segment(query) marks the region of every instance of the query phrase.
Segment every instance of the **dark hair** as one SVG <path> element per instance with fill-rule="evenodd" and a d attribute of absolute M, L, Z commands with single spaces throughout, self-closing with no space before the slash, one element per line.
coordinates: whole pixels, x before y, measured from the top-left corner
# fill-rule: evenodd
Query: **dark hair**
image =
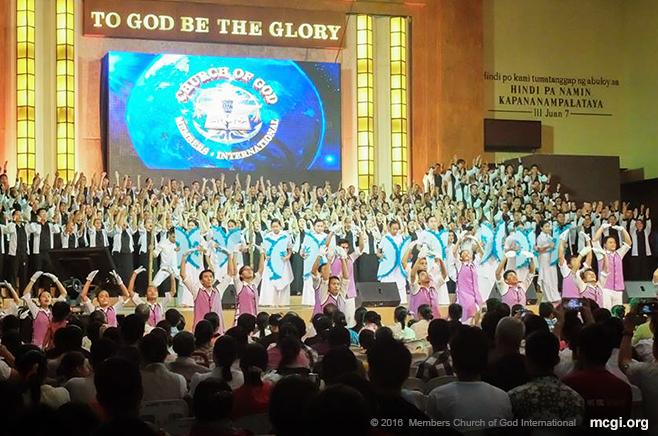
<path fill-rule="evenodd" d="M 598 308 L 592 312 L 593 317 L 596 323 L 601 323 L 611 318 L 612 316 L 611 312 L 608 309 L 604 308 Z"/>
<path fill-rule="evenodd" d="M 197 347 L 202 346 L 210 342 L 214 335 L 215 330 L 211 322 L 205 319 L 198 322 L 195 328 L 194 335 L 196 339 L 195 343 Z"/>
<path fill-rule="evenodd" d="M 373 416 L 368 403 L 362 394 L 354 388 L 344 384 L 335 384 L 325 389 L 315 398 L 311 404 L 312 411 L 310 415 L 313 422 L 322 422 L 322 425 L 316 427 L 313 432 L 314 435 L 323 436 L 331 436 L 342 433 L 345 429 L 349 429 L 349 434 L 362 435 L 366 435 L 371 434 L 370 416 Z M 326 415 L 327 411 L 334 411 L 341 410 L 341 419 L 326 419 Z"/>
<path fill-rule="evenodd" d="M 549 318 L 553 312 L 554 308 L 553 304 L 549 302 L 543 302 L 539 304 L 538 312 L 539 310 L 539 315 L 544 318 Z"/>
<path fill-rule="evenodd" d="M 545 220 L 541 220 L 536 227 L 535 233 L 537 236 L 540 235 L 541 232 L 543 227 L 547 224 L 549 224 L 549 221 Z"/>
<path fill-rule="evenodd" d="M 329 303 L 324 306 L 323 311 L 323 315 L 329 318 L 333 318 L 333 314 L 338 310 L 338 308 L 335 304 Z M 331 276 L 329 279 L 329 283 L 334 279 L 340 279 L 336 276 Z"/>
<path fill-rule="evenodd" d="M 34 406 L 40 403 L 41 395 L 41 386 L 45 381 L 47 374 L 47 364 L 45 356 L 40 350 L 30 350 L 17 357 L 15 362 L 16 368 L 19 373 L 27 381 L 27 390 L 29 391 L 30 403 Z M 36 364 L 37 368 L 33 374 L 32 372 L 33 368 Z M 30 375 L 28 379 L 28 374 Z"/>
<path fill-rule="evenodd" d="M 495 331 L 499 321 L 506 316 L 501 315 L 497 310 L 492 311 L 487 311 L 482 318 L 481 325 L 481 329 L 485 336 L 488 342 L 488 347 L 493 347 L 495 343 Z"/>
<path fill-rule="evenodd" d="M 226 381 L 218 378 L 210 378 L 204 380 L 196 387 L 193 398 L 196 420 L 203 422 L 213 422 L 230 418 L 233 405 L 232 391 Z"/>
<path fill-rule="evenodd" d="M 406 319 L 408 315 L 408 313 L 406 307 L 402 306 L 398 306 L 394 311 L 394 318 L 397 323 L 400 323 L 402 329 L 406 328 Z"/>
<path fill-rule="evenodd" d="M 294 363 L 301 350 L 301 345 L 298 332 L 296 327 L 289 323 L 284 323 L 281 327 L 277 346 L 280 350 L 281 358 L 278 369 L 282 369 L 291 364 Z"/>
<path fill-rule="evenodd" d="M 69 315 L 71 313 L 70 306 L 67 302 L 63 301 L 56 301 L 52 307 L 52 322 L 60 322 L 65 320 Z"/>
<path fill-rule="evenodd" d="M 448 310 L 449 318 L 456 321 L 460 320 L 463 315 L 463 309 L 461 305 L 457 303 L 453 303 L 449 305 Z"/>
<path fill-rule="evenodd" d="M 269 326 L 278 327 L 281 325 L 282 316 L 280 314 L 276 313 L 269 316 L 268 323 Z"/>
<path fill-rule="evenodd" d="M 90 351 L 90 362 L 95 371 L 98 366 L 107 359 L 115 356 L 117 352 L 118 348 L 116 343 L 110 339 L 104 338 L 98 338 L 92 345 Z"/>
<path fill-rule="evenodd" d="M 283 378 L 272 389 L 270 397 L 269 418 L 270 422 L 274 428 L 274 433 L 278 435 L 300 435 L 305 434 L 305 431 L 310 423 L 310 419 L 307 412 L 309 405 L 318 393 L 318 386 L 308 378 L 294 375 Z"/>
<path fill-rule="evenodd" d="M 249 334 L 255 331 L 257 323 L 257 319 L 254 315 L 247 313 L 242 313 L 238 318 L 237 322 L 237 326 L 241 328 L 248 334 Z"/>
<path fill-rule="evenodd" d="M 332 384 L 334 380 L 343 375 L 349 373 L 356 372 L 358 368 L 357 360 L 352 351 L 348 348 L 341 348 L 337 349 L 332 349 L 327 352 L 322 361 L 322 371 L 321 376 L 326 384 Z"/>
<path fill-rule="evenodd" d="M 511 309 L 511 315 L 513 316 L 523 311 L 524 310 L 524 306 L 521 304 L 514 304 Z"/>
<path fill-rule="evenodd" d="M 369 311 L 364 307 L 357 307 L 354 314 L 355 326 L 351 328 L 356 331 L 358 334 L 363 327 L 365 314 Z"/>
<path fill-rule="evenodd" d="M 378 328 L 376 332 L 375 333 L 375 338 L 377 341 L 382 340 L 394 340 L 393 332 L 392 331 L 389 327 L 384 326 L 379 328 Z"/>
<path fill-rule="evenodd" d="M 195 337 L 191 332 L 187 331 L 181 331 L 174 336 L 173 341 L 173 349 L 176 354 L 181 357 L 190 357 L 195 349 Z"/>
<path fill-rule="evenodd" d="M 361 347 L 367 351 L 374 345 L 375 341 L 375 334 L 372 330 L 366 329 L 362 329 L 359 333 L 359 343 Z"/>
<path fill-rule="evenodd" d="M 168 354 L 166 341 L 159 335 L 152 332 L 144 337 L 139 343 L 139 350 L 146 364 L 155 363 L 163 363 Z"/>
<path fill-rule="evenodd" d="M 421 304 L 418 308 L 418 318 L 430 321 L 434 318 L 433 313 L 431 306 L 428 304 Z"/>
<path fill-rule="evenodd" d="M 525 334 L 526 338 L 530 334 L 535 331 L 550 331 L 550 330 L 546 321 L 542 316 L 531 313 L 524 317 L 523 321 L 524 321 L 526 331 Z"/>
<path fill-rule="evenodd" d="M 331 348 L 348 348 L 351 342 L 351 338 L 348 329 L 343 326 L 338 325 L 331 328 L 328 332 L 328 343 Z"/>
<path fill-rule="evenodd" d="M 238 349 L 238 356 L 242 355 L 242 352 L 247 345 L 249 341 L 248 334 L 244 329 L 236 326 L 231 328 L 225 332 L 225 336 L 229 336 L 233 337 L 236 341 Z"/>
<path fill-rule="evenodd" d="M 261 312 L 257 314 L 256 319 L 256 326 L 258 330 L 259 338 L 262 338 L 266 336 L 266 330 L 268 326 L 268 322 L 270 315 L 266 312 Z"/>
<path fill-rule="evenodd" d="M 297 335 L 297 339 L 302 340 L 300 339 L 306 335 L 306 324 L 303 319 L 298 316 L 297 314 L 293 313 L 287 313 L 280 321 L 280 325 L 282 328 L 284 324 L 289 323 L 293 325 L 296 329 Z"/>
<path fill-rule="evenodd" d="M 134 345 L 138 341 L 144 336 L 145 322 L 143 319 L 135 314 L 130 314 L 124 318 L 120 326 L 121 335 L 124 341 L 128 345 Z"/>
<path fill-rule="evenodd" d="M 222 379 L 229 383 L 232 379 L 231 366 L 238 357 L 238 345 L 236 340 L 230 336 L 225 335 L 218 338 L 215 343 L 213 350 L 213 356 L 216 367 L 220 367 L 221 371 Z"/>
<path fill-rule="evenodd" d="M 504 280 L 508 280 L 508 278 L 509 274 L 514 273 L 515 273 L 515 271 L 511 269 L 507 269 L 503 274 L 503 278 Z"/>
<path fill-rule="evenodd" d="M 403 343 L 391 339 L 379 338 L 375 342 L 374 346 L 368 350 L 367 357 L 369 368 L 370 379 L 373 384 L 381 388 L 388 388 L 398 391 L 404 382 L 409 376 L 409 372 L 412 360 L 410 352 Z"/>
<path fill-rule="evenodd" d="M 448 322 L 442 319 L 435 319 L 430 322 L 428 328 L 428 340 L 432 346 L 433 352 L 437 352 L 441 350 L 445 350 L 450 340 L 451 334 L 450 327 Z M 417 339 L 423 339 L 422 337 Z"/>
<path fill-rule="evenodd" d="M 181 331 L 185 325 L 185 320 L 182 314 L 177 310 L 172 308 L 165 311 L 165 319 L 171 324 L 172 328 L 176 328 Z"/>
<path fill-rule="evenodd" d="M 373 311 L 367 311 L 364 316 L 364 324 L 374 324 L 378 326 L 379 327 L 381 327 L 381 317 L 377 312 Z"/>
<path fill-rule="evenodd" d="M 622 319 L 611 317 L 599 323 L 607 330 L 607 337 L 609 338 L 613 348 L 618 348 L 620 347 L 623 336 L 624 325 Z"/>
<path fill-rule="evenodd" d="M 332 320 L 333 320 L 334 325 L 339 326 L 345 327 L 347 326 L 347 322 L 345 313 L 339 310 L 338 310 L 334 312 Z"/>
<path fill-rule="evenodd" d="M 592 365 L 605 365 L 609 359 L 612 352 L 613 346 L 608 334 L 608 330 L 602 324 L 594 324 L 583 327 L 579 334 L 578 345 L 578 357 L 585 360 Z"/>
<path fill-rule="evenodd" d="M 220 319 L 219 315 L 215 312 L 209 312 L 205 314 L 203 319 L 209 321 L 211 324 L 213 329 L 213 333 L 217 331 L 219 329 L 220 325 Z"/>
<path fill-rule="evenodd" d="M 476 327 L 463 325 L 456 330 L 450 342 L 450 346 L 454 369 L 457 374 L 476 375 L 480 375 L 486 369 L 488 362 L 488 352 L 487 339 L 483 331 Z"/>
<path fill-rule="evenodd" d="M 140 303 L 142 304 L 138 304 L 135 308 L 134 314 L 140 318 L 141 319 L 142 319 L 145 324 L 147 323 L 150 315 L 150 307 L 145 303 Z"/>
<path fill-rule="evenodd" d="M 11 329 L 9 330 L 3 330 L 1 341 L 2 345 L 6 347 L 9 352 L 15 357 L 19 348 L 20 348 L 22 344 L 21 335 L 18 330 Z"/>
<path fill-rule="evenodd" d="M 204 274 L 208 272 L 212 274 L 212 275 L 214 279 L 214 272 L 210 269 L 205 269 L 200 272 L 198 277 L 200 281 L 201 280 L 202 280 Z"/>
<path fill-rule="evenodd" d="M 73 351 L 65 354 L 62 358 L 56 372 L 58 377 L 62 379 L 63 381 L 67 381 L 72 378 L 76 376 L 77 369 L 85 365 L 85 357 L 81 352 L 77 351 Z"/>
<path fill-rule="evenodd" d="M 3 336 L 10 330 L 20 330 L 20 320 L 17 316 L 13 315 L 8 315 L 1 319 L 1 323 Z"/>
<path fill-rule="evenodd" d="M 245 347 L 242 353 L 240 361 L 240 366 L 244 376 L 244 381 L 246 385 L 255 386 L 262 386 L 263 384 L 261 377 L 267 368 L 268 358 L 267 350 L 261 345 L 253 342 Z"/>

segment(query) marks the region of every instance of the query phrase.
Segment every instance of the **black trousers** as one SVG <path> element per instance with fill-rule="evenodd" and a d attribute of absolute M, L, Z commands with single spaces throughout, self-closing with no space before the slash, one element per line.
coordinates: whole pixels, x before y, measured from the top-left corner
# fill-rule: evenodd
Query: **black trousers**
<path fill-rule="evenodd" d="M 28 282 L 28 275 L 29 271 L 28 258 L 27 254 L 24 252 L 22 253 L 18 253 L 14 256 L 10 256 L 11 270 L 11 281 L 15 289 L 21 294 Z"/>
<path fill-rule="evenodd" d="M 133 259 L 134 253 L 125 253 L 113 252 L 112 255 L 116 268 L 116 270 L 126 286 L 128 285 L 131 276 L 134 269 Z"/>

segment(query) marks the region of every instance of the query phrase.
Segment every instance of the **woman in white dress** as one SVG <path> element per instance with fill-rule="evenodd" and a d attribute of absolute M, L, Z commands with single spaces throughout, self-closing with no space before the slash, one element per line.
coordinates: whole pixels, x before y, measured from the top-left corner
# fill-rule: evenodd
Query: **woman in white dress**
<path fill-rule="evenodd" d="M 558 288 L 558 283 L 557 268 L 551 264 L 551 252 L 555 246 L 554 240 L 552 234 L 551 223 L 547 221 L 541 221 L 538 225 L 539 233 L 536 240 L 536 250 L 539 254 L 538 260 L 539 266 L 538 283 L 541 289 L 543 295 L 542 300 L 546 302 L 556 303 L 559 302 L 561 297 Z"/>
<path fill-rule="evenodd" d="M 407 279 L 404 272 L 404 267 L 401 262 L 403 246 L 404 238 L 400 233 L 400 224 L 395 220 L 390 222 L 389 227 L 389 231 L 382 239 L 379 244 L 377 256 L 381 259 L 385 256 L 390 257 L 396 256 L 395 264 L 391 271 L 383 271 L 382 266 L 385 263 L 380 263 L 380 267 L 378 273 L 378 277 L 382 283 L 395 283 L 399 293 L 401 306 L 407 303 L 407 293 L 406 289 Z M 384 247 L 385 243 L 388 246 Z"/>
<path fill-rule="evenodd" d="M 265 271 L 261 286 L 259 301 L 259 306 L 267 306 L 282 307 L 290 305 L 290 285 L 293 279 L 293 275 L 290 260 L 292 253 L 292 240 L 288 234 L 282 230 L 281 222 L 277 219 L 271 221 L 271 231 L 264 237 L 264 246 L 267 257 Z"/>

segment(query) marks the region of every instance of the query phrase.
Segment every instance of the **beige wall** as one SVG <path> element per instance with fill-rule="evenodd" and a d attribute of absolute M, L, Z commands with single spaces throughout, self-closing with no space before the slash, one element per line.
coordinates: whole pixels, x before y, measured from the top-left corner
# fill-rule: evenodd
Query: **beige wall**
<path fill-rule="evenodd" d="M 543 147 L 537 152 L 544 153 L 588 155 L 612 155 L 621 157 L 621 167 L 633 169 L 644 167 L 646 177 L 658 177 L 658 155 L 647 155 L 645 150 L 656 143 L 655 77 L 658 69 L 655 65 L 658 42 L 658 3 L 650 0 L 484 0 L 484 71 L 508 74 L 527 74 L 582 78 L 601 77 L 619 80 L 620 85 L 607 88 L 595 85 L 585 85 L 593 93 L 589 98 L 602 100 L 604 108 L 577 111 L 613 116 L 572 116 L 555 118 L 530 114 L 490 112 L 491 109 L 534 109 L 528 106 L 507 107 L 498 103 L 498 95 L 511 95 L 510 84 L 503 84 L 499 81 L 485 80 L 484 117 L 493 118 L 541 120 L 543 128 Z M 508 153 L 497 153 L 496 160 L 503 160 L 516 155 Z"/>

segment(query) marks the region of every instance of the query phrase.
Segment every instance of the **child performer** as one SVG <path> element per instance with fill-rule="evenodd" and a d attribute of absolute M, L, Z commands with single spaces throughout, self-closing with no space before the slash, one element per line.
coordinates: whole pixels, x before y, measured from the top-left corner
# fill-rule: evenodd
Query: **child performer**
<path fill-rule="evenodd" d="M 50 305 L 53 300 L 51 293 L 45 289 L 39 294 L 38 298 L 39 306 L 31 298 L 31 292 L 35 283 L 43 273 L 42 271 L 36 271 L 32 276 L 25 289 L 23 294 L 23 298 L 30 312 L 33 319 L 33 336 L 32 343 L 43 348 L 44 341 L 52 320 L 52 314 Z M 55 301 L 65 301 L 64 295 L 60 295 Z M 60 292 L 63 287 L 57 286 Z"/>
<path fill-rule="evenodd" d="M 607 258 L 608 271 L 607 280 L 603 286 L 603 307 L 610 309 L 614 306 L 622 304 L 622 295 L 625 288 L 623 264 L 623 259 L 626 254 L 631 248 L 632 244 L 632 240 L 626 229 L 622 226 L 612 226 L 608 223 L 602 224 L 593 237 L 593 250 L 596 254 L 599 265 L 599 271 L 602 271 L 603 256 Z M 618 249 L 616 239 L 612 236 L 606 236 L 604 243 L 604 252 L 600 252 L 601 246 L 601 237 L 604 231 L 611 227 L 619 233 L 623 234 L 625 242 Z"/>
<path fill-rule="evenodd" d="M 575 276 L 572 272 L 573 266 L 578 256 L 569 256 L 568 262 L 565 257 L 565 248 L 566 238 L 560 237 L 558 256 L 558 264 L 563 278 L 562 285 L 562 298 L 580 298 L 580 292 L 576 284 Z M 591 250 L 586 255 L 584 269 L 579 270 L 576 275 L 580 275 L 586 269 L 591 268 L 592 256 Z M 591 247 L 591 239 L 583 233 L 581 235 L 585 235 L 586 247 Z M 568 236 L 568 231 L 562 234 Z"/>
<path fill-rule="evenodd" d="M 593 249 L 590 247 L 585 247 L 573 263 L 572 270 L 576 284 L 580 292 L 581 298 L 586 298 L 595 301 L 600 307 L 604 307 L 604 286 L 608 277 L 609 269 L 608 256 L 602 255 L 602 268 L 599 274 L 598 280 L 595 272 L 591 269 L 586 269 L 581 273 L 578 272 L 583 257 L 587 255 Z"/>
<path fill-rule="evenodd" d="M 332 304 L 336 306 L 341 312 L 345 312 L 346 306 L 347 291 L 349 286 L 349 274 L 346 255 L 340 258 L 342 266 L 342 277 L 331 275 L 331 269 L 328 263 L 325 263 L 320 266 L 320 262 L 322 258 L 326 253 L 326 249 L 323 249 L 313 265 L 312 272 L 314 288 L 316 289 L 316 301 L 314 311 L 314 315 L 318 313 L 322 313 L 327 305 Z"/>
<path fill-rule="evenodd" d="M 98 304 L 96 308 L 88 297 L 88 293 L 92 282 L 99 270 L 94 270 L 89 273 L 87 277 L 86 282 L 81 293 L 82 304 L 85 314 L 89 314 L 95 311 L 101 311 L 105 316 L 105 320 L 106 324 L 113 327 L 117 327 L 117 313 L 130 298 L 130 295 L 121 278 L 116 271 L 110 271 L 110 274 L 121 288 L 122 294 L 114 304 L 110 306 L 110 296 L 107 290 L 101 290 L 96 296 Z"/>
<path fill-rule="evenodd" d="M 229 266 L 229 275 L 233 276 L 233 281 L 235 288 L 235 318 L 234 325 L 237 325 L 237 321 L 239 316 L 246 313 L 256 317 L 258 313 L 258 287 L 261 281 L 263 272 L 265 265 L 265 253 L 261 251 L 258 271 L 255 274 L 251 267 L 247 265 L 243 265 L 236 274 L 237 265 L 236 264 L 236 257 L 240 256 L 240 251 L 236 251 Z"/>
<path fill-rule="evenodd" d="M 527 303 L 526 293 L 532 282 L 535 276 L 536 268 L 534 255 L 530 252 L 521 252 L 525 257 L 529 259 L 529 273 L 523 281 L 520 281 L 518 276 L 515 270 L 509 269 L 505 271 L 508 259 L 516 257 L 516 251 L 508 251 L 496 270 L 496 275 L 497 285 L 502 297 L 502 301 L 511 307 L 515 305 L 519 304 L 525 307 Z"/>
<path fill-rule="evenodd" d="M 438 256 L 435 259 L 434 264 L 439 266 L 440 271 L 430 275 L 429 268 L 430 262 L 427 261 L 425 250 L 421 250 L 419 257 L 413 265 L 409 275 L 412 288 L 409 303 L 409 312 L 413 314 L 416 319 L 420 319 L 418 308 L 424 304 L 430 305 L 434 319 L 441 319 L 439 308 L 439 294 L 438 289 L 445 286 L 447 275 L 447 271 L 443 262 Z"/>
<path fill-rule="evenodd" d="M 462 322 L 466 322 L 472 320 L 482 305 L 482 297 L 479 290 L 476 266 L 483 251 L 479 242 L 475 237 L 468 235 L 457 241 L 453 250 L 457 272 L 456 302 L 463 307 Z M 472 244 L 476 253 L 472 254 L 470 250 L 460 248 L 466 238 L 472 239 Z"/>
<path fill-rule="evenodd" d="M 170 284 L 170 292 L 165 293 L 164 299 L 157 303 L 158 293 L 158 289 L 155 283 L 151 283 L 146 290 L 146 303 L 141 299 L 138 293 L 134 292 L 135 283 L 138 276 L 147 269 L 141 266 L 133 272 L 128 286 L 128 290 L 131 299 L 135 305 L 146 304 L 150 310 L 147 324 L 152 327 L 156 327 L 158 323 L 164 319 L 164 315 L 167 307 L 175 297 L 177 288 L 176 281 L 176 276 L 174 271 L 169 270 Z M 162 266 L 157 274 L 163 272 Z"/>
<path fill-rule="evenodd" d="M 182 279 L 185 286 L 190 292 L 194 300 L 194 327 L 203 319 L 207 313 L 214 312 L 219 315 L 220 321 L 219 333 L 224 334 L 224 328 L 222 306 L 222 299 L 223 295 L 231 281 L 231 276 L 227 274 L 217 283 L 215 281 L 215 273 L 210 269 L 206 269 L 202 271 L 197 278 L 186 274 L 187 259 L 191 251 L 184 254 L 181 262 L 180 273 Z M 232 254 L 229 254 L 228 262 L 232 262 Z M 195 251 L 202 250 L 198 246 Z"/>
<path fill-rule="evenodd" d="M 354 273 L 354 264 L 361 255 L 367 236 L 363 231 L 359 238 L 359 244 L 352 253 L 349 253 L 350 243 L 347 239 L 340 239 L 336 248 L 336 253 L 329 262 L 331 265 L 331 272 L 333 276 L 340 276 L 342 273 L 342 261 L 343 253 L 345 253 L 347 262 L 349 279 L 349 284 L 346 296 L 346 306 L 345 311 L 347 326 L 351 327 L 354 323 L 355 305 L 355 301 L 357 296 L 357 292 Z"/>
<path fill-rule="evenodd" d="M 545 221 L 540 221 L 537 227 L 538 231 L 536 242 L 536 250 L 539 254 L 539 274 L 538 283 L 541 289 L 543 297 L 543 301 L 550 302 L 556 305 L 560 300 L 560 296 L 558 288 L 557 271 L 555 267 L 551 265 L 551 252 L 555 245 L 552 234 L 551 222 Z"/>
<path fill-rule="evenodd" d="M 265 273 L 262 281 L 261 290 L 259 297 L 259 305 L 264 306 L 284 307 L 289 306 L 290 300 L 290 285 L 293 279 L 293 275 L 290 260 L 292 253 L 292 239 L 286 232 L 282 231 L 281 221 L 274 218 L 271 222 L 271 230 L 264 239 L 268 245 L 269 252 L 266 256 L 266 261 L 268 265 L 268 269 Z M 281 257 L 282 265 L 275 264 L 274 257 Z M 277 247 L 280 243 L 282 247 Z M 274 270 L 280 268 L 280 271 Z"/>

